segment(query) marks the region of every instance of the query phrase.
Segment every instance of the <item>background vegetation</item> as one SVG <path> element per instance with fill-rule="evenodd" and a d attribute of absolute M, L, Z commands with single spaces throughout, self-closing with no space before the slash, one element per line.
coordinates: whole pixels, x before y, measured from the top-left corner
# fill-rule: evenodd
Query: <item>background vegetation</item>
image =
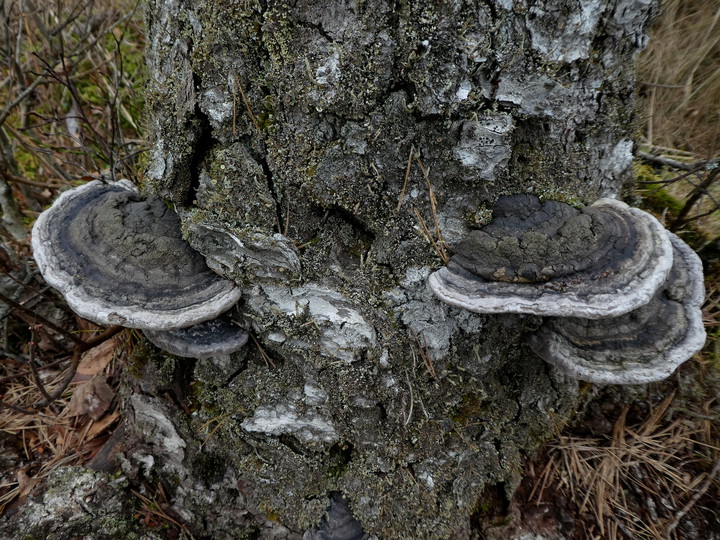
<path fill-rule="evenodd" d="M 0 4 L 0 232 L 0 469 L 0 514 L 19 504 L 57 466 L 87 462 L 101 447 L 120 419 L 114 403 L 114 386 L 133 345 L 131 332 L 104 331 L 74 315 L 55 292 L 42 281 L 31 257 L 28 232 L 37 215 L 52 202 L 61 189 L 101 176 L 137 179 L 138 161 L 145 147 L 142 131 L 143 87 L 145 77 L 143 15 L 137 0 L 82 0 L 76 1 L 10 0 Z"/>

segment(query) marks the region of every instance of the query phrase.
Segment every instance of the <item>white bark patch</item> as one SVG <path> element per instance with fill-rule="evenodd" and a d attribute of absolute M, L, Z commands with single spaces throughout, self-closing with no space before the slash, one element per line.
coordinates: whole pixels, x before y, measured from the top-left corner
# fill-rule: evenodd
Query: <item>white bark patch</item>
<path fill-rule="evenodd" d="M 472 83 L 467 79 L 463 79 L 460 83 L 455 93 L 455 99 L 459 102 L 466 100 L 470 94 L 472 87 Z"/>
<path fill-rule="evenodd" d="M 561 62 L 572 62 L 576 60 L 588 58 L 593 37 L 604 8 L 603 3 L 598 1 L 580 1 L 567 13 L 559 13 L 555 11 L 547 10 L 540 6 L 533 6 L 528 12 L 526 23 L 531 35 L 532 47 L 550 61 Z"/>
<path fill-rule="evenodd" d="M 483 325 L 481 318 L 465 310 L 456 310 L 436 300 L 427 284 L 427 279 L 431 272 L 428 267 L 412 267 L 407 269 L 405 279 L 401 282 L 399 287 L 388 292 L 385 297 L 388 302 L 394 306 L 403 323 L 417 335 L 423 347 L 433 359 L 442 359 L 450 353 L 450 345 L 453 335 L 461 329 L 470 333 L 479 333 Z"/>
<path fill-rule="evenodd" d="M 254 290 L 247 293 L 249 309 L 261 312 L 271 311 L 295 319 L 307 317 L 320 334 L 318 342 L 319 348 L 318 353 L 324 356 L 335 358 L 352 363 L 362 351 L 376 346 L 376 335 L 374 329 L 340 292 L 318 285 L 310 284 L 301 287 L 293 288 L 277 285 L 264 285 L 260 287 L 264 294 L 257 295 Z M 301 339 L 293 340 L 296 346 L 308 350 L 314 345 Z"/>
<path fill-rule="evenodd" d="M 296 249 L 292 241 L 279 233 L 271 234 L 251 229 L 239 230 L 232 232 L 214 220 L 199 220 L 192 215 L 186 220 L 189 243 L 205 256 L 208 266 L 219 275 L 238 282 L 244 279 L 269 278 L 283 280 L 301 275 L 301 264 Z"/>
<path fill-rule="evenodd" d="M 165 173 L 168 168 L 172 169 L 173 162 L 172 155 L 166 151 L 163 138 L 158 138 L 150 152 L 149 162 L 145 173 L 146 177 L 157 181 L 162 179 Z M 155 129 L 159 130 L 159 123 L 155 122 Z"/>
<path fill-rule="evenodd" d="M 618 36 L 624 33 L 633 37 L 635 46 L 642 50 L 647 45 L 648 37 L 644 31 L 645 25 L 648 15 L 653 9 L 655 4 L 654 0 L 622 0 L 617 4 L 613 17 L 614 21 L 622 28 L 623 32 L 617 32 Z"/>
<path fill-rule="evenodd" d="M 633 141 L 624 137 L 601 159 L 600 168 L 605 171 L 606 176 L 610 178 L 616 177 L 624 172 L 631 166 L 633 158 Z"/>
<path fill-rule="evenodd" d="M 340 79 L 340 71 L 339 67 L 340 61 L 339 51 L 335 50 L 316 71 L 315 76 L 317 84 L 324 87 L 327 86 L 331 86 L 337 83 Z"/>
<path fill-rule="evenodd" d="M 481 178 L 490 181 L 495 179 L 496 169 L 501 169 L 507 165 L 512 152 L 509 139 L 509 135 L 514 127 L 511 115 L 499 114 L 480 116 L 477 120 L 463 122 L 460 128 L 460 140 L 454 149 L 454 154 L 463 166 L 474 169 Z"/>
<path fill-rule="evenodd" d="M 315 405 L 322 405 L 327 401 L 328 397 L 327 393 L 321 388 L 310 382 L 306 382 L 303 389 L 305 396 L 305 400 L 308 404 Z"/>
<path fill-rule="evenodd" d="M 228 99 L 228 94 L 216 87 L 207 90 L 203 93 L 201 101 L 207 115 L 211 121 L 213 127 L 218 128 L 227 120 L 231 119 L 233 112 L 233 102 Z"/>
<path fill-rule="evenodd" d="M 417 475 L 418 479 L 422 481 L 426 484 L 429 489 L 433 489 L 435 486 L 434 478 L 429 473 L 425 472 L 424 472 Z"/>
<path fill-rule="evenodd" d="M 43 481 L 42 488 L 36 488 L 12 517 L 3 516 L 1 538 L 61 538 L 80 537 L 78 531 L 91 531 L 95 534 L 85 534 L 82 538 L 118 538 L 118 531 L 127 531 L 130 524 L 129 517 L 127 523 L 124 516 L 130 515 L 124 507 L 126 499 L 123 494 L 127 489 L 127 480 L 125 476 L 111 477 L 107 474 L 76 466 L 55 466 Z"/>
<path fill-rule="evenodd" d="M 176 469 L 181 469 L 185 455 L 184 450 L 186 444 L 180 436 L 172 422 L 164 413 L 161 406 L 152 399 L 144 396 L 135 395 L 130 398 L 135 415 L 136 425 L 141 432 L 144 440 L 154 445 L 157 449 L 157 453 L 170 458 L 165 461 L 166 466 Z"/>
<path fill-rule="evenodd" d="M 496 97 L 498 101 L 516 104 L 522 114 L 561 118 L 571 118 L 575 124 L 594 120 L 597 112 L 596 96 L 598 91 L 599 81 L 584 85 L 571 84 L 565 86 L 559 82 L 544 75 L 529 77 L 523 72 L 512 72 L 502 77 L 499 82 Z"/>
<path fill-rule="evenodd" d="M 331 421 L 314 410 L 300 412 L 294 404 L 263 405 L 254 411 L 253 416 L 241 423 L 242 428 L 251 432 L 258 432 L 273 436 L 278 436 L 284 434 L 292 435 L 304 442 L 311 443 L 332 443 L 338 441 L 338 436 Z"/>

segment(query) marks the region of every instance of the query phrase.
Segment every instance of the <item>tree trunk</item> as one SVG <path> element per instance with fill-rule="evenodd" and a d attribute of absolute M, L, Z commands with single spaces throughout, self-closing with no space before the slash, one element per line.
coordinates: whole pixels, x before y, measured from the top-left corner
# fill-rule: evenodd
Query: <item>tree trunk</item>
<path fill-rule="evenodd" d="M 578 383 L 563 377 L 528 351 L 523 337 L 541 321 L 531 316 L 482 316 L 449 307 L 434 298 L 425 281 L 462 237 L 488 219 L 487 207 L 499 194 L 528 192 L 577 204 L 624 193 L 631 179 L 634 57 L 644 43 L 652 0 L 471 0 L 448 2 L 372 0 L 261 1 L 153 0 L 148 7 L 149 124 L 154 140 L 147 170 L 149 189 L 167 197 L 182 215 L 185 235 L 217 271 L 245 287 L 236 313 L 255 338 L 244 351 L 231 357 L 192 361 L 147 354 L 140 379 L 129 379 L 125 404 L 135 420 L 134 447 L 120 446 L 126 470 L 163 480 L 174 513 L 198 534 L 215 538 L 251 536 L 257 529 L 290 536 L 317 524 L 328 505 L 328 492 L 341 491 L 365 531 L 386 538 L 468 538 L 490 524 L 491 508 L 505 505 L 521 478 L 523 462 L 572 412 L 580 400 Z"/>

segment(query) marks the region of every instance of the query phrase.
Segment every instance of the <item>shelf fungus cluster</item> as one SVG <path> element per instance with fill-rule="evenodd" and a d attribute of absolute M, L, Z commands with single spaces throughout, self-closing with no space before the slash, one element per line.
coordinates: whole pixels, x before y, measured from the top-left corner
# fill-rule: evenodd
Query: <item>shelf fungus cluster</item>
<path fill-rule="evenodd" d="M 679 238 L 668 231 L 651 215 L 613 199 L 602 199 L 580 210 L 558 201 L 540 201 L 537 197 L 525 194 L 501 197 L 493 209 L 493 221 L 481 229 L 472 232 L 458 245 L 448 265 L 430 276 L 429 283 L 435 294 L 448 304 L 480 313 L 525 313 L 545 317 L 543 324 L 528 342 L 536 354 L 572 376 L 595 383 L 634 384 L 662 380 L 703 347 L 705 338 L 700 309 L 704 296 L 702 265 L 696 254 Z"/>
<path fill-rule="evenodd" d="M 131 183 L 125 180 L 107 184 L 97 180 L 63 193 L 48 210 L 42 213 L 33 227 L 32 242 L 34 257 L 45 280 L 63 294 L 70 307 L 81 316 L 100 324 L 116 324 L 144 330 L 155 344 L 179 356 L 201 357 L 232 352 L 248 341 L 246 332 L 221 315 L 234 306 L 240 298 L 240 289 L 231 281 L 220 277 L 209 269 L 203 256 L 191 248 L 182 238 L 179 217 L 158 197 L 143 198 Z"/>

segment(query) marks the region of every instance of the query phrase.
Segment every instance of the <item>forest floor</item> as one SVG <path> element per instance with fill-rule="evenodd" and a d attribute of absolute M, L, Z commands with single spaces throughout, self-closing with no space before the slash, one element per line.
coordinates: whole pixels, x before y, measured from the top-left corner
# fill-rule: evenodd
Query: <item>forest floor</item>
<path fill-rule="evenodd" d="M 0 246 L 0 331 L 0 515 L 20 506 L 58 466 L 85 464 L 97 454 L 120 421 L 113 393 L 140 337 L 129 329 L 113 335 L 75 316 L 39 276 L 32 260 L 28 237 L 31 224 L 62 188 L 106 173 L 136 179 L 142 170 L 146 144 L 142 134 L 144 22 L 137 0 L 92 0 L 38 14 L 31 2 L 8 4 L 3 15 L 5 58 L 0 68 L 0 197 L 7 238 Z M 583 387 L 592 398 L 570 426 L 562 429 L 527 465 L 521 488 L 499 513 L 482 516 L 488 538 L 515 529 L 573 539 L 609 539 L 720 538 L 720 294 L 720 183 L 718 176 L 720 144 L 720 11 L 711 2 L 667 0 L 653 30 L 653 37 L 639 64 L 640 146 L 636 167 L 639 183 L 635 202 L 661 219 L 699 253 L 705 265 L 707 298 L 703 310 L 708 337 L 704 350 L 664 382 L 636 387 Z M 135 516 L 144 526 L 188 537 L 187 531 L 164 511 L 163 490 L 150 487 L 138 495 Z"/>

